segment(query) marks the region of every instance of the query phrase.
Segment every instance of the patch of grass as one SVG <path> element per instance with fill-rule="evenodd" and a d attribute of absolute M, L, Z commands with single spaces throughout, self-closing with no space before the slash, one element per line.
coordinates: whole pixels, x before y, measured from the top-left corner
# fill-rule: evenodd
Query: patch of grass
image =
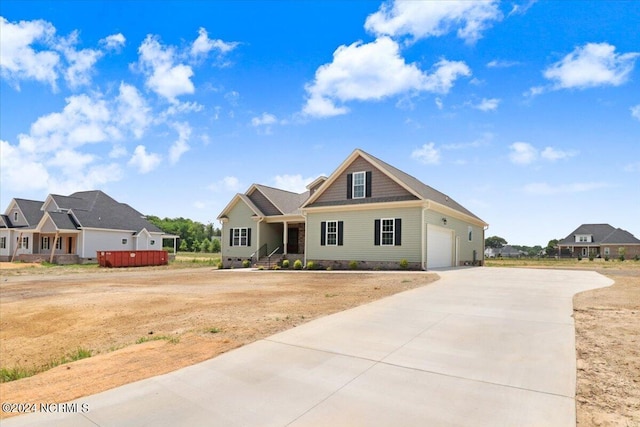
<path fill-rule="evenodd" d="M 165 340 L 172 344 L 176 344 L 180 342 L 180 338 L 178 337 L 172 337 L 164 335 L 157 335 L 153 336 L 150 336 L 142 337 L 137 340 L 136 339 L 136 344 L 141 344 L 147 342 Z"/>
<path fill-rule="evenodd" d="M 213 334 L 216 334 L 222 332 L 221 328 L 213 327 L 211 328 L 206 329 L 206 332 Z"/>
<path fill-rule="evenodd" d="M 330 298 L 338 296 L 338 294 L 334 294 L 326 293 L 325 296 L 326 298 Z"/>
<path fill-rule="evenodd" d="M 79 360 L 91 357 L 93 352 L 91 350 L 79 347 L 77 349 L 65 356 L 58 358 L 53 358 L 47 363 L 41 366 L 33 366 L 29 368 L 21 366 L 17 366 L 10 368 L 0 368 L 0 383 L 18 380 L 24 378 L 30 377 L 37 374 L 54 368 L 58 366 Z"/>

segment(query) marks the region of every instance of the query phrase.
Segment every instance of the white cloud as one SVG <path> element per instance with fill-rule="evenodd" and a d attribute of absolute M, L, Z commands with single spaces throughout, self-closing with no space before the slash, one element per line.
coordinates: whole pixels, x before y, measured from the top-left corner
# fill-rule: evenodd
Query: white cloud
<path fill-rule="evenodd" d="M 303 178 L 303 176 L 299 174 L 293 175 L 283 174 L 285 175 L 278 175 L 274 177 L 275 187 L 281 189 L 294 192 L 299 193 L 306 191 L 306 186 L 318 177 L 311 177 Z"/>
<path fill-rule="evenodd" d="M 443 104 L 442 100 L 438 97 L 436 97 L 434 102 L 439 110 L 442 110 L 443 108 Z"/>
<path fill-rule="evenodd" d="M 133 134 L 136 139 L 140 139 L 144 134 L 152 121 L 151 110 L 146 101 L 135 87 L 121 82 L 119 89 L 119 93 L 116 99 L 116 108 L 115 121 L 118 127 Z"/>
<path fill-rule="evenodd" d="M 499 21 L 502 17 L 497 0 L 483 1 L 405 1 L 398 0 L 387 3 L 383 3 L 378 11 L 368 16 L 365 23 L 365 29 L 377 35 L 388 35 L 393 37 L 408 35 L 414 40 L 434 36 L 442 36 L 457 28 L 457 36 L 469 43 L 473 43 L 480 38 L 483 31 L 490 27 L 493 21 Z"/>
<path fill-rule="evenodd" d="M 277 118 L 274 115 L 264 112 L 261 116 L 252 118 L 251 123 L 254 127 L 273 124 L 277 122 Z"/>
<path fill-rule="evenodd" d="M 640 104 L 637 105 L 630 108 L 630 109 L 632 117 L 633 117 L 640 121 Z"/>
<path fill-rule="evenodd" d="M 3 188 L 18 192 L 45 189 L 49 179 L 49 175 L 45 166 L 40 159 L 33 154 L 20 149 L 6 141 L 0 139 L 0 163 L 2 166 L 0 169 L 0 177 L 2 182 Z"/>
<path fill-rule="evenodd" d="M 100 44 L 105 47 L 106 50 L 120 51 L 125 44 L 126 40 L 125 36 L 121 33 L 110 35 L 105 38 L 100 40 Z"/>
<path fill-rule="evenodd" d="M 640 172 L 640 160 L 639 162 L 631 163 L 625 166 L 624 169 L 625 172 Z"/>
<path fill-rule="evenodd" d="M 552 65 L 544 71 L 544 77 L 554 82 L 553 89 L 577 88 L 581 89 L 606 85 L 619 86 L 627 81 L 632 70 L 636 59 L 640 54 L 636 52 L 621 54 L 615 53 L 615 46 L 605 43 L 588 43 L 582 47 L 578 47 L 560 61 Z"/>
<path fill-rule="evenodd" d="M 308 97 L 302 112 L 309 116 L 324 117 L 345 114 L 349 110 L 342 106 L 336 106 L 336 102 L 377 100 L 412 91 L 426 91 L 438 93 L 448 93 L 457 77 L 470 75 L 470 69 L 462 62 L 448 61 L 444 59 L 435 64 L 432 74 L 426 74 L 419 69 L 416 64 L 407 64 L 400 54 L 398 44 L 386 36 L 369 43 L 356 42 L 348 46 L 340 46 L 334 53 L 332 62 L 321 66 L 317 69 L 314 82 L 306 86 Z"/>
<path fill-rule="evenodd" d="M 211 50 L 216 50 L 223 54 L 227 53 L 236 48 L 238 44 L 237 42 L 225 42 L 219 39 L 212 40 L 208 38 L 207 30 L 201 27 L 199 30 L 199 37 L 192 43 L 190 53 L 194 58 L 202 57 L 206 57 Z"/>
<path fill-rule="evenodd" d="M 12 23 L 0 16 L 0 59 L 0 72 L 2 77 L 7 80 L 18 90 L 20 80 L 30 79 L 49 84 L 53 90 L 57 90 L 58 69 L 60 64 L 60 55 L 53 50 L 43 50 L 37 51 L 33 48 L 33 44 L 46 45 L 52 44 L 55 36 L 55 28 L 49 23 L 43 20 L 27 21 L 21 21 L 17 23 Z"/>
<path fill-rule="evenodd" d="M 240 191 L 242 186 L 237 177 L 231 176 L 225 176 L 223 179 L 209 185 L 207 188 L 212 191 L 217 192 L 227 191 L 230 192 L 236 192 Z"/>
<path fill-rule="evenodd" d="M 95 64 L 99 58 L 103 56 L 102 52 L 98 50 L 88 49 L 76 50 L 75 46 L 78 44 L 78 40 L 79 34 L 77 30 L 71 33 L 68 37 L 60 39 L 56 47 L 59 51 L 63 53 L 65 58 L 68 62 L 69 66 L 64 73 L 65 79 L 70 88 L 76 88 L 82 85 L 88 85 L 91 81 L 91 76 Z"/>
<path fill-rule="evenodd" d="M 139 57 L 138 66 L 147 78 L 145 84 L 154 92 L 172 102 L 176 102 L 176 97 L 181 95 L 194 93 L 195 88 L 191 80 L 190 80 L 194 73 L 190 66 L 183 64 L 175 64 L 177 58 L 174 47 L 166 47 L 160 44 L 157 37 L 148 35 L 138 49 Z"/>
<path fill-rule="evenodd" d="M 519 164 L 529 164 L 533 162 L 537 159 L 538 153 L 536 149 L 531 145 L 525 142 L 516 142 L 510 145 L 511 154 L 510 152 L 509 156 L 510 160 L 514 163 Z"/>
<path fill-rule="evenodd" d="M 555 149 L 551 147 L 546 147 L 541 153 L 541 157 L 545 159 L 550 161 L 554 161 L 563 159 L 575 156 L 578 154 L 576 151 L 564 151 Z"/>
<path fill-rule="evenodd" d="M 419 161 L 424 164 L 438 164 L 440 161 L 440 155 L 439 150 L 435 148 L 435 143 L 430 142 L 417 149 L 414 150 L 411 155 L 412 158 Z"/>
<path fill-rule="evenodd" d="M 489 68 L 508 68 L 520 65 L 520 62 L 516 61 L 502 60 L 493 60 L 488 63 L 485 65 Z"/>
<path fill-rule="evenodd" d="M 499 104 L 501 100 L 496 98 L 486 99 L 488 98 L 484 98 L 477 104 L 472 104 L 471 107 L 483 111 L 493 111 L 497 109 Z"/>
<path fill-rule="evenodd" d="M 135 149 L 133 154 L 128 163 L 129 166 L 137 167 L 139 173 L 144 174 L 148 173 L 152 171 L 158 167 L 161 162 L 161 158 L 160 155 L 153 153 L 147 153 L 146 147 L 142 145 L 138 145 Z"/>
<path fill-rule="evenodd" d="M 579 182 L 577 183 L 561 184 L 533 183 L 529 184 L 524 187 L 524 191 L 531 194 L 542 195 L 547 195 L 568 194 L 585 192 L 610 187 L 606 182 Z"/>
<path fill-rule="evenodd" d="M 186 152 L 190 150 L 188 142 L 190 138 L 192 130 L 189 124 L 185 122 L 179 123 L 178 122 L 173 124 L 174 129 L 178 132 L 178 138 L 170 148 L 169 153 L 169 158 L 170 164 L 174 164 L 178 162 L 181 156 Z"/>
<path fill-rule="evenodd" d="M 573 150 L 567 151 L 558 149 L 548 146 L 541 152 L 529 143 L 523 142 L 515 142 L 509 146 L 511 152 L 508 156 L 513 163 L 525 165 L 530 164 L 538 160 L 538 158 L 553 162 L 558 160 L 565 159 L 576 156 L 578 152 Z"/>

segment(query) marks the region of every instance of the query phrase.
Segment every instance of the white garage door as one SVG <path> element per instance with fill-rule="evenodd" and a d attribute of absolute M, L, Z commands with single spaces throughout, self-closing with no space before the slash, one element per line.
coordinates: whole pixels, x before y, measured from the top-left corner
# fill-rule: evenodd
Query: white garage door
<path fill-rule="evenodd" d="M 446 267 L 452 267 L 452 258 L 453 240 L 451 230 L 428 224 L 427 227 L 427 269 Z"/>

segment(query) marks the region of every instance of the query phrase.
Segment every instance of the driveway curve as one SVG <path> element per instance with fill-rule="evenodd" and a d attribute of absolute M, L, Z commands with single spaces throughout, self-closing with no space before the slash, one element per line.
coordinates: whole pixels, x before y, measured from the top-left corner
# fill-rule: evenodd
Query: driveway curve
<path fill-rule="evenodd" d="M 442 279 L 428 286 L 408 291 L 353 309 L 316 320 L 243 347 L 196 365 L 57 406 L 56 412 L 40 412 L 2 420 L 3 427 L 24 426 L 370 426 L 575 426 L 575 342 L 572 302 L 574 293 L 611 285 L 613 281 L 594 272 L 532 269 L 468 268 L 437 272 Z"/>

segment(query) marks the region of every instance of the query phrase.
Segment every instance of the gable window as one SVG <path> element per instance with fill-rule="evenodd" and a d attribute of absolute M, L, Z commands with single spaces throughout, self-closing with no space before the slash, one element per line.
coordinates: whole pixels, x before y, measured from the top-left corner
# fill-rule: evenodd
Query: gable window
<path fill-rule="evenodd" d="M 0 240 L 0 249 L 6 249 L 6 237 L 1 237 Z"/>
<path fill-rule="evenodd" d="M 237 228 L 231 228 L 230 233 L 230 246 L 251 246 L 251 229 L 247 227 L 239 227 Z"/>
<path fill-rule="evenodd" d="M 127 244 L 128 240 L 129 239 L 123 238 L 122 241 L 123 246 L 125 244 Z"/>
<path fill-rule="evenodd" d="M 14 212 L 14 222 L 17 221 L 18 221 L 18 212 Z"/>
<path fill-rule="evenodd" d="M 379 246 L 401 246 L 401 226 L 402 222 L 401 218 L 384 218 L 374 220 L 374 245 Z"/>
<path fill-rule="evenodd" d="M 50 238 L 49 236 L 45 236 L 41 238 L 41 249 L 44 250 L 49 250 L 50 248 Z"/>
<path fill-rule="evenodd" d="M 353 174 L 353 198 L 364 198 L 366 193 L 365 194 L 366 178 L 366 172 L 358 172 Z"/>
<path fill-rule="evenodd" d="M 473 238 L 473 230 L 471 226 L 468 226 L 468 241 L 471 242 Z"/>
<path fill-rule="evenodd" d="M 371 197 L 372 179 L 372 171 L 363 171 L 352 173 L 347 175 L 347 199 L 359 199 Z"/>
<path fill-rule="evenodd" d="M 343 246 L 344 225 L 343 221 L 321 221 L 321 246 Z"/>
<path fill-rule="evenodd" d="M 155 245 L 155 240 L 150 240 L 150 245 Z"/>

